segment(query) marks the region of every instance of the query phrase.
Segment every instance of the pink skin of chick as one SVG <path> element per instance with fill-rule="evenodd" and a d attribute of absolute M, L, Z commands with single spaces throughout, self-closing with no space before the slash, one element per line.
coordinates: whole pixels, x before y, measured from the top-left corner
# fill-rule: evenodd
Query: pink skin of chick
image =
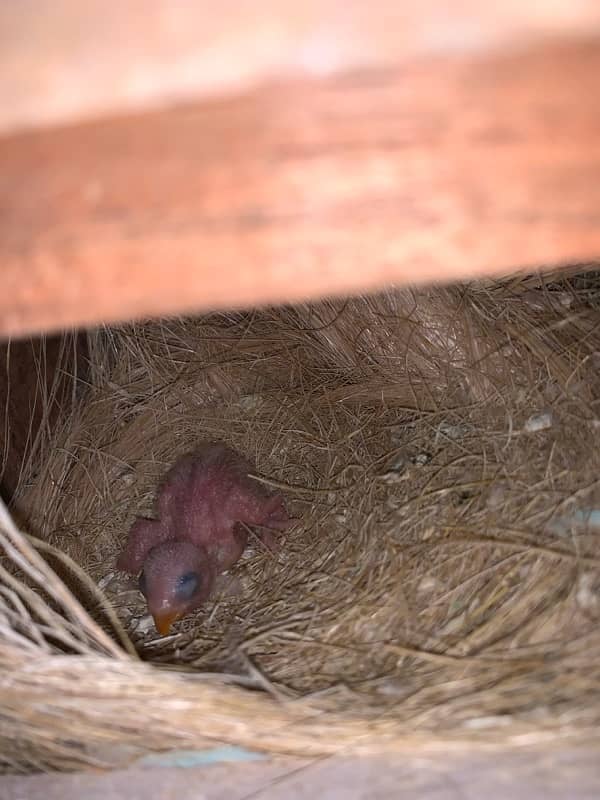
<path fill-rule="evenodd" d="M 235 564 L 246 548 L 248 534 L 244 526 L 260 526 L 284 531 L 291 523 L 281 496 L 268 491 L 265 486 L 249 476 L 251 465 L 240 454 L 220 443 L 207 443 L 179 459 L 168 472 L 158 491 L 157 502 L 158 519 L 137 518 L 131 529 L 126 546 L 117 561 L 117 568 L 134 575 L 140 574 L 140 585 L 159 633 L 166 636 L 173 622 L 201 606 L 211 596 L 217 576 Z M 262 536 L 272 548 L 274 541 L 273 536 L 263 532 Z"/>

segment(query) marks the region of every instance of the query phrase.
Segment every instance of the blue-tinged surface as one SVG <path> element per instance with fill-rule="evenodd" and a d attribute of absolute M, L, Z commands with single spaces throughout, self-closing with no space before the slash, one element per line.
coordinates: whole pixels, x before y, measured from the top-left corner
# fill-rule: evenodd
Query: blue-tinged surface
<path fill-rule="evenodd" d="M 261 760 L 265 758 L 264 754 L 247 750 L 243 748 L 232 746 L 223 746 L 206 750 L 175 750 L 163 753 L 151 754 L 143 757 L 137 763 L 142 766 L 157 767 L 175 767 L 188 768 L 211 765 L 226 762 L 247 762 Z"/>

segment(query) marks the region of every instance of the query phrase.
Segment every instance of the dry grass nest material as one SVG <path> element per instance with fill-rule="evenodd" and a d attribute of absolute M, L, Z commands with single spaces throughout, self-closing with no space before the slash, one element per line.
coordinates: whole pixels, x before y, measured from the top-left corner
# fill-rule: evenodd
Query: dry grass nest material
<path fill-rule="evenodd" d="M 445 747 L 470 743 L 524 742 L 595 735 L 600 721 L 599 469 L 600 277 L 573 273 L 417 291 L 389 292 L 380 296 L 259 312 L 176 319 L 101 331 L 91 336 L 90 386 L 36 456 L 37 467 L 22 481 L 17 504 L 36 540 L 20 533 L 6 513 L 0 518 L 5 555 L 0 591 L 1 754 L 8 770 L 112 763 L 146 749 L 223 741 L 281 753 L 318 754 L 396 746 Z M 135 515 L 150 512 L 158 479 L 176 457 L 204 438 L 223 440 L 254 459 L 263 478 L 282 490 L 297 521 L 275 556 L 257 543 L 223 581 L 213 604 L 179 624 L 174 636 L 160 640 L 148 622 L 140 593 L 112 566 Z"/>

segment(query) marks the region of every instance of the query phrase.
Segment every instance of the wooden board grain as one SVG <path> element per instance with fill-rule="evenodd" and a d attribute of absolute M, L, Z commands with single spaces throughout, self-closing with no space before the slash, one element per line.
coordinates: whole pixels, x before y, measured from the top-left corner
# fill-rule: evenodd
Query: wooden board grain
<path fill-rule="evenodd" d="M 12 137 L 0 141 L 0 265 L 4 282 L 0 302 L 0 334 L 18 334 L 160 314 L 296 300 L 372 289 L 387 284 L 452 279 L 593 259 L 600 255 L 600 45 L 593 41 L 571 45 L 553 44 L 519 54 L 427 59 L 395 68 L 351 72 L 328 79 L 283 82 L 234 97 L 164 111 Z"/>
<path fill-rule="evenodd" d="M 594 742 L 588 747 L 537 748 L 501 749 L 486 753 L 462 751 L 455 748 L 435 756 L 398 751 L 392 757 L 384 755 L 356 758 L 337 756 L 306 761 L 289 758 L 275 758 L 263 762 L 214 764 L 209 767 L 161 768 L 143 769 L 136 765 L 130 769 L 106 772 L 21 776 L 0 778 L 0 791 L 4 800 L 78 800 L 82 798 L 89 800 L 167 800 L 175 797 L 181 800 L 304 800 L 309 796 L 328 800 L 472 800 L 483 797 L 493 800 L 566 800 L 595 800 L 600 794 L 600 775 L 597 767 L 599 752 Z"/>
<path fill-rule="evenodd" d="M 246 91 L 276 79 L 306 76 L 329 76 L 357 69 L 386 68 L 420 59 L 452 55 L 474 56 L 535 47 L 556 37 L 568 38 L 600 34 L 600 3 L 596 0 L 553 0 L 539 3 L 514 0 L 349 0 L 195 0 L 130 0 L 119 4 L 96 0 L 20 0 L 0 3 L 0 131 L 78 121 L 94 116 L 163 107 L 177 100 L 196 100 L 233 91 Z"/>

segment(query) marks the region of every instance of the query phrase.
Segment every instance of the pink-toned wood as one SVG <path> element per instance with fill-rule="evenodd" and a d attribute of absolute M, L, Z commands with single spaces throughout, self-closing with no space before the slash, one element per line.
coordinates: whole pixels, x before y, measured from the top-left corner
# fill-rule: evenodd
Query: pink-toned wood
<path fill-rule="evenodd" d="M 129 0 L 117 4 L 101 0 L 8 0 L 0 4 L 0 131 L 84 119 L 88 116 L 160 107 L 173 102 L 250 89 L 272 80 L 310 75 L 328 76 L 356 69 L 392 67 L 423 58 L 460 54 L 472 56 L 534 46 L 554 37 L 587 36 L 600 33 L 600 3 L 596 0 L 451 0 L 209 0 Z"/>
<path fill-rule="evenodd" d="M 150 315 L 312 298 L 328 294 L 361 291 L 387 284 L 458 278 L 593 258 L 600 255 L 600 44 L 549 45 L 522 54 L 430 59 L 396 68 L 359 71 L 324 80 L 286 82 L 240 95 L 174 110 L 13 137 L 0 142 L 0 266 L 4 286 L 0 298 L 0 333 L 15 334 Z"/>

